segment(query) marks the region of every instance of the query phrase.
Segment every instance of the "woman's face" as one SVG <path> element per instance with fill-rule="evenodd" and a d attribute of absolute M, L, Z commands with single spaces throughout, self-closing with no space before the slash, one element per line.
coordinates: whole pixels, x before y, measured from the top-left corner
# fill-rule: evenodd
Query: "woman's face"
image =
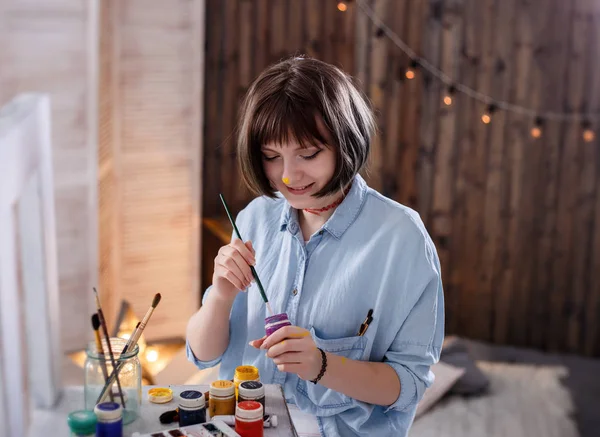
<path fill-rule="evenodd" d="M 283 144 L 267 144 L 262 147 L 262 154 L 263 166 L 267 177 L 276 191 L 280 191 L 293 208 L 299 209 L 323 207 L 332 202 L 331 196 L 317 198 L 312 196 L 319 191 L 332 179 L 335 170 L 336 158 L 333 148 L 318 143 L 304 147 L 300 144 L 294 142 Z"/>

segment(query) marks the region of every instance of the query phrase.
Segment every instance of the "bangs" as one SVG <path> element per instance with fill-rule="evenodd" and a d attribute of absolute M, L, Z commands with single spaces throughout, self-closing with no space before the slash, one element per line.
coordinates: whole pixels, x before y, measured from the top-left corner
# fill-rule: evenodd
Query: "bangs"
<path fill-rule="evenodd" d="M 294 142 L 304 148 L 311 146 L 325 145 L 330 146 L 317 124 L 316 117 L 321 111 L 311 105 L 303 102 L 299 99 L 293 99 L 283 92 L 272 96 L 257 107 L 250 128 L 250 140 L 251 148 L 255 151 L 259 151 L 263 145 L 269 144 L 286 145 Z"/>

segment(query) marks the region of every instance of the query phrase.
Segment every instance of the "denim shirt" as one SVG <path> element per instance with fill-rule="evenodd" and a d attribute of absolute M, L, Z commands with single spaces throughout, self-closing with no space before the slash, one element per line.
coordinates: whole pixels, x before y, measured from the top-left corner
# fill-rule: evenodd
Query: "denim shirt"
<path fill-rule="evenodd" d="M 202 369 L 220 364 L 221 379 L 232 379 L 236 365 L 249 364 L 258 367 L 262 383 L 282 384 L 288 402 L 295 403 L 302 411 L 316 415 L 322 436 L 406 436 L 415 414 L 417 403 L 435 378 L 429 367 L 439 360 L 444 332 L 444 305 L 440 266 L 435 248 L 418 214 L 409 208 L 389 199 L 372 189 L 357 175 L 348 194 L 326 223 L 305 242 L 299 227 L 297 213 L 282 196 L 275 199 L 261 197 L 254 200 L 238 215 L 236 223 L 244 240 L 252 240 L 256 253 L 256 269 L 274 312 L 286 312 L 292 324 L 309 330 L 317 346 L 327 352 L 355 360 L 387 363 L 395 370 L 402 385 L 398 399 L 388 408 L 359 401 L 320 385 L 305 381 L 294 374 L 280 372 L 265 351 L 248 346 L 248 341 L 264 337 L 267 310 L 255 283 L 235 298 L 230 317 L 230 343 L 222 356 L 210 362 L 198 361 L 187 344 L 188 359 Z M 363 336 L 356 335 L 369 309 L 373 309 L 373 321 Z"/>

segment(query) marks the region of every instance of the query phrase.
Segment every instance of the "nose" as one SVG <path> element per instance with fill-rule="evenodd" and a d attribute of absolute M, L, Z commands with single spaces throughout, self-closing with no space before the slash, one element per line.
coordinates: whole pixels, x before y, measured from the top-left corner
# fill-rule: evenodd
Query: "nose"
<path fill-rule="evenodd" d="M 295 164 L 292 159 L 287 161 L 284 161 L 282 178 L 281 179 L 285 185 L 289 185 L 294 183 L 299 180 L 300 180 L 301 176 L 301 172 L 298 165 Z"/>

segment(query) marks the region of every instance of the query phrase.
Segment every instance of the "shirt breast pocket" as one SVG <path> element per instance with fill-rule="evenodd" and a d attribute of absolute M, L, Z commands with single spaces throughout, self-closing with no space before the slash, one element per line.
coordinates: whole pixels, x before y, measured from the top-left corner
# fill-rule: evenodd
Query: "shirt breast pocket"
<path fill-rule="evenodd" d="M 352 403 L 352 399 L 343 394 L 327 388 L 317 383 L 317 384 L 298 378 L 297 389 L 300 395 L 308 399 L 313 405 L 318 415 L 327 416 L 339 413 L 346 410 Z M 364 336 L 357 336 L 329 339 L 323 339 L 317 336 L 314 329 L 311 326 L 310 331 L 317 346 L 324 351 L 350 359 L 357 360 L 362 360 L 367 343 L 367 338 Z"/>

